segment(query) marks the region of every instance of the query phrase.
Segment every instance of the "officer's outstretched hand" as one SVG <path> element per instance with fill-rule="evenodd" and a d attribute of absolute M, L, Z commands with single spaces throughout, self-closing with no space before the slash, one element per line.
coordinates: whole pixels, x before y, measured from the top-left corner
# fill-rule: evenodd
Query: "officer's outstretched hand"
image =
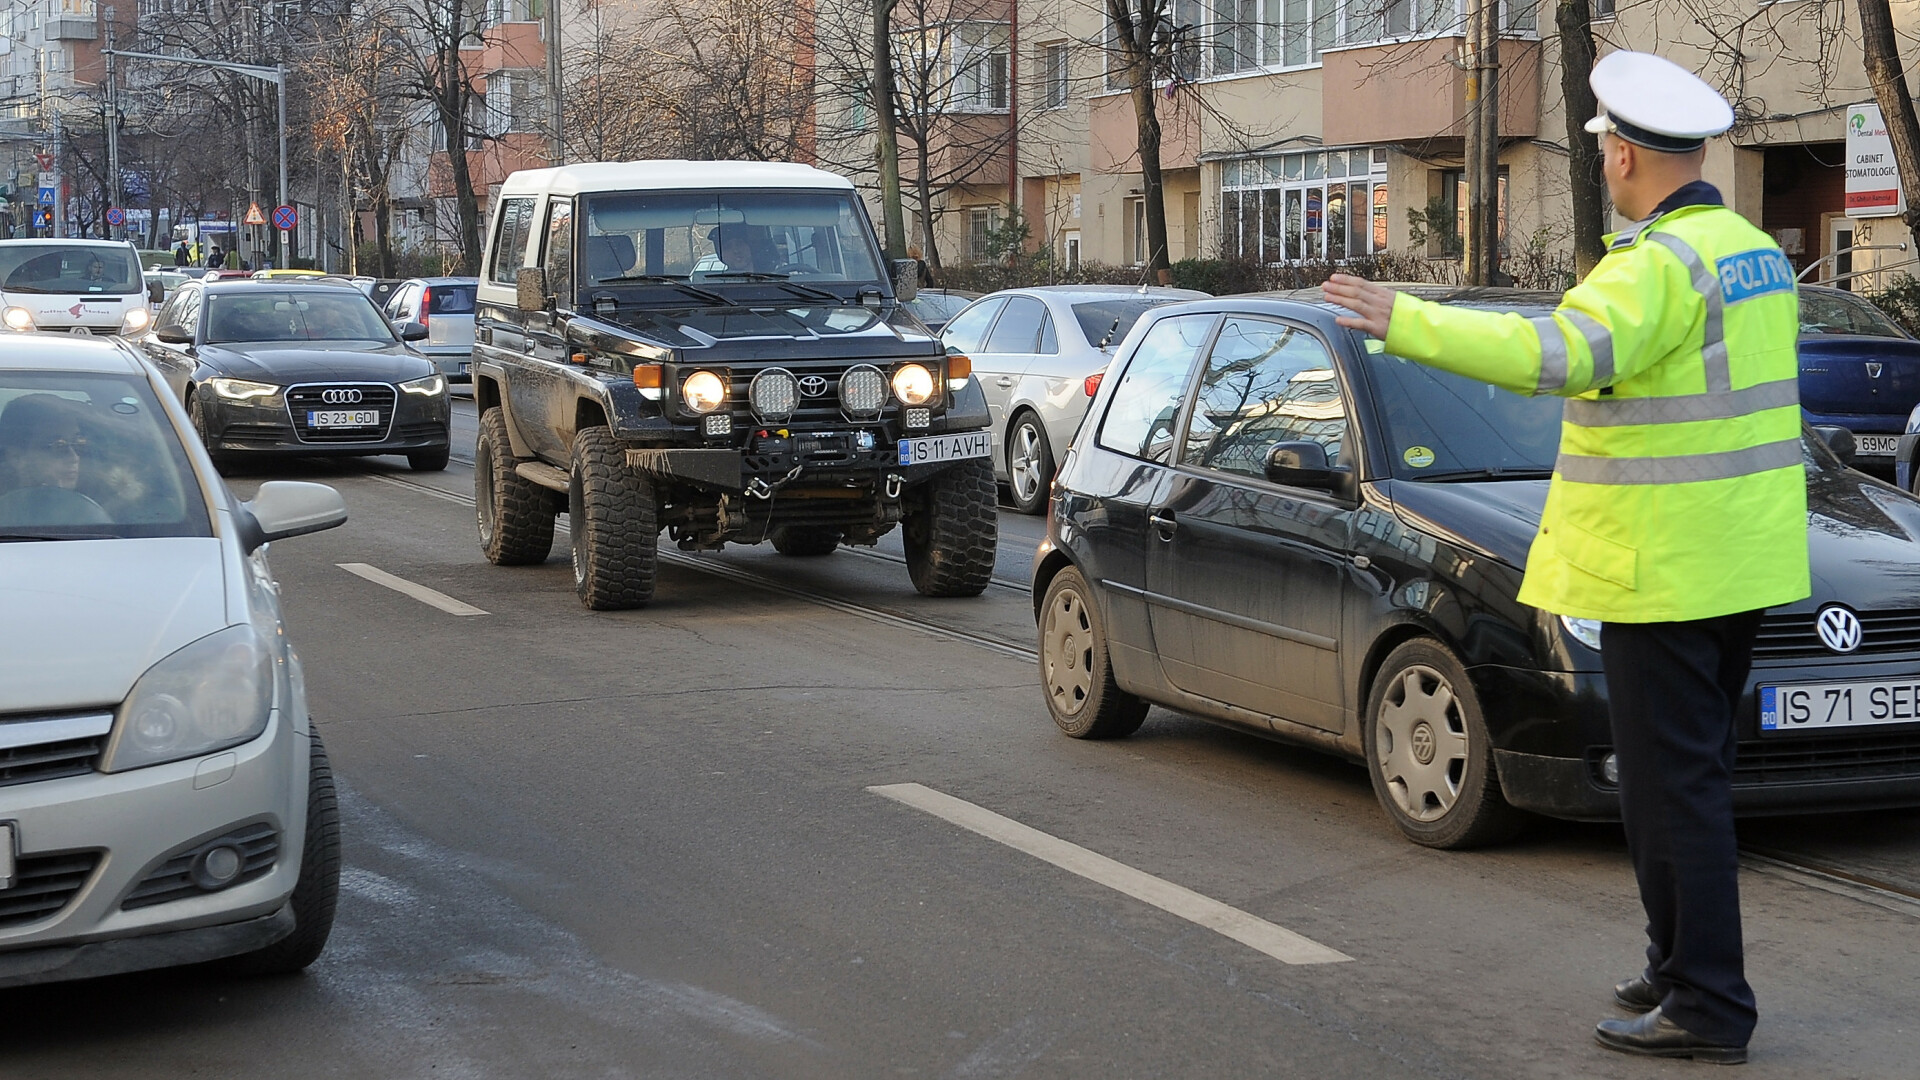
<path fill-rule="evenodd" d="M 1372 283 L 1352 275 L 1336 273 L 1330 277 L 1323 287 L 1323 294 L 1327 300 L 1352 310 L 1356 315 L 1338 317 L 1336 321 L 1342 326 L 1363 331 L 1383 341 L 1387 335 L 1396 296 L 1395 291 Z"/>

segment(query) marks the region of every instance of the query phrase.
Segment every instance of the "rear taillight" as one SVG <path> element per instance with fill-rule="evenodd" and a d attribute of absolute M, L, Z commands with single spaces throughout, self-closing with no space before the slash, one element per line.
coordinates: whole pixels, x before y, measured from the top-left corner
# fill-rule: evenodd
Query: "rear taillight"
<path fill-rule="evenodd" d="M 417 321 L 423 326 L 427 326 L 428 322 L 432 299 L 431 287 L 427 287 L 423 292 L 417 317 Z"/>
<path fill-rule="evenodd" d="M 1086 396 L 1091 397 L 1095 396 L 1104 376 L 1105 370 L 1086 376 L 1083 385 Z"/>

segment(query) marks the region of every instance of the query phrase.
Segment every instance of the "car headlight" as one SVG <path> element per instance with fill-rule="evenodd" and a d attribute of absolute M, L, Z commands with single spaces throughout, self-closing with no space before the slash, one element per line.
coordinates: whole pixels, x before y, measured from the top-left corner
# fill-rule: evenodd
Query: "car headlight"
<path fill-rule="evenodd" d="M 8 306 L 0 316 L 0 320 L 10 330 L 21 332 L 36 330 L 36 325 L 32 315 L 27 309 L 16 306 Z"/>
<path fill-rule="evenodd" d="M 425 377 L 400 383 L 399 388 L 406 393 L 429 397 L 445 394 L 447 390 L 447 382 L 442 374 L 436 373 Z"/>
<path fill-rule="evenodd" d="M 136 305 L 126 312 L 121 330 L 121 334 L 132 334 L 141 332 L 152 322 L 152 315 L 144 305 Z"/>
<path fill-rule="evenodd" d="M 250 624 L 239 624 L 195 641 L 155 664 L 142 675 L 118 711 L 112 735 L 100 762 L 102 771 L 115 772 L 198 756 L 249 741 L 264 731 L 272 707 L 275 676 L 273 657 L 267 640 Z"/>
<path fill-rule="evenodd" d="M 1601 622 L 1598 620 L 1561 615 L 1559 619 L 1566 632 L 1575 640 L 1595 651 L 1601 650 Z"/>
<path fill-rule="evenodd" d="M 217 395 L 230 400 L 241 401 L 264 397 L 278 393 L 280 388 L 275 385 L 227 377 L 215 377 L 207 380 L 205 384 Z"/>
<path fill-rule="evenodd" d="M 726 400 L 727 388 L 725 381 L 714 372 L 701 370 L 689 375 L 682 384 L 681 395 L 685 408 L 695 414 L 704 414 L 716 410 Z"/>
<path fill-rule="evenodd" d="M 925 404 L 934 396 L 936 383 L 932 374 L 925 366 L 915 363 L 908 363 L 895 370 L 891 380 L 892 389 L 895 396 L 902 404 L 909 406 L 920 406 Z"/>

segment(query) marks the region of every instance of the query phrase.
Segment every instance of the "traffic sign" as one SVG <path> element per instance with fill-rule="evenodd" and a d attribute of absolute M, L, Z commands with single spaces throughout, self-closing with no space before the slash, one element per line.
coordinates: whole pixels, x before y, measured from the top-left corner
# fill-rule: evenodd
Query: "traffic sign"
<path fill-rule="evenodd" d="M 273 212 L 273 223 L 276 228 L 284 231 L 295 229 L 297 222 L 297 210 L 291 205 L 282 205 L 275 208 Z"/>
<path fill-rule="evenodd" d="M 105 217 L 108 225 L 116 227 L 124 226 L 126 222 L 126 211 L 119 207 L 108 207 Z"/>
<path fill-rule="evenodd" d="M 51 227 L 52 223 L 52 211 L 49 209 L 37 209 L 34 214 L 34 223 L 35 227 Z"/>
<path fill-rule="evenodd" d="M 54 206 L 57 202 L 57 189 L 53 187 L 43 187 L 38 188 L 37 202 L 42 206 Z"/>
<path fill-rule="evenodd" d="M 244 225 L 253 226 L 266 225 L 266 219 L 257 203 L 250 203 L 242 222 Z"/>

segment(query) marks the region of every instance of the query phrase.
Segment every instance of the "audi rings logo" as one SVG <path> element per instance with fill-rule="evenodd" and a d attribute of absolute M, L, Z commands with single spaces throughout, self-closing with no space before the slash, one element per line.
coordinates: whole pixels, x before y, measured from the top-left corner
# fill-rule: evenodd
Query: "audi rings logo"
<path fill-rule="evenodd" d="M 337 388 L 324 390 L 320 395 L 322 403 L 330 405 L 348 405 L 361 403 L 363 399 L 362 391 L 354 388 Z"/>
<path fill-rule="evenodd" d="M 798 383 L 801 394 L 807 397 L 819 397 L 826 394 L 830 383 L 826 378 L 816 375 L 809 375 L 799 378 Z"/>
<path fill-rule="evenodd" d="M 1862 627 L 1858 617 L 1851 610 L 1838 605 L 1831 605 L 1820 610 L 1816 618 L 1816 628 L 1822 643 L 1833 652 L 1843 654 L 1855 651 L 1862 643 Z"/>

